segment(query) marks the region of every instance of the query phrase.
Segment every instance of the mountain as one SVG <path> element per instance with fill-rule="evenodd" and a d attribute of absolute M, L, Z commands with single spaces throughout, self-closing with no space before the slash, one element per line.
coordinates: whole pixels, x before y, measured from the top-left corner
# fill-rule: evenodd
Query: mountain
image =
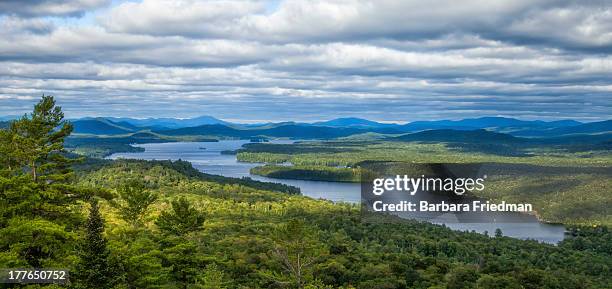
<path fill-rule="evenodd" d="M 327 121 L 321 122 L 316 122 L 311 125 L 318 126 L 342 127 L 380 127 L 397 126 L 397 124 L 389 124 L 381 123 L 360 118 L 349 117 L 347 118 L 338 118 Z"/>
<path fill-rule="evenodd" d="M 608 120 L 604 121 L 587 123 L 573 126 L 558 127 L 541 130 L 529 130 L 517 133 L 516 135 L 525 136 L 543 136 L 547 137 L 556 136 L 572 135 L 581 134 L 591 134 L 612 133 L 612 120 Z"/>
<path fill-rule="evenodd" d="M 573 120 L 559 120 L 557 121 L 552 121 L 548 122 L 548 123 L 557 127 L 565 127 L 581 125 L 583 123 Z"/>
<path fill-rule="evenodd" d="M 138 131 L 142 129 L 143 128 L 134 125 L 128 122 L 122 121 L 116 122 L 108 120 L 110 122 L 125 129 L 127 129 L 131 131 Z"/>
<path fill-rule="evenodd" d="M 567 135 L 604 133 L 612 131 L 610 121 L 587 123 L 582 123 L 572 120 L 546 121 L 535 120 L 529 121 L 503 117 L 485 117 L 456 120 L 419 121 L 404 124 L 394 124 L 382 123 L 356 117 L 338 118 L 326 121 L 310 123 L 284 122 L 252 124 L 237 124 L 228 122 L 209 116 L 203 116 L 189 119 L 161 118 L 136 119 L 130 118 L 85 118 L 79 119 L 73 122 L 80 122 L 76 132 L 80 133 L 101 134 L 119 134 L 144 130 L 151 130 L 159 132 L 180 135 L 198 135 L 242 137 L 248 137 L 262 135 L 273 137 L 318 138 L 343 137 L 361 133 L 398 134 L 431 130 L 460 130 L 469 131 L 481 129 L 521 137 L 558 137 Z"/>
<path fill-rule="evenodd" d="M 104 118 L 94 118 L 92 119 L 83 119 L 72 121 L 71 122 L 74 126 L 74 133 L 89 134 L 111 135 L 122 134 L 130 133 L 136 130 L 133 126 L 127 126 L 127 127 Z"/>
<path fill-rule="evenodd" d="M 242 129 L 264 129 L 277 127 L 287 125 L 298 125 L 298 123 L 291 121 L 287 121 L 289 122 L 276 122 L 278 123 L 271 122 L 265 123 L 245 124 L 234 124 L 230 126 L 232 127 Z M 301 123 L 304 125 L 308 125 L 309 124 Z"/>
<path fill-rule="evenodd" d="M 506 133 L 516 136 L 528 136 L 537 137 L 554 135 L 545 132 L 560 128 L 567 128 L 582 125 L 582 123 L 572 120 L 563 120 L 546 122 L 541 120 L 529 121 L 503 117 L 482 117 L 480 118 L 472 118 L 460 120 L 419 121 L 406 124 L 401 127 L 407 131 L 415 131 L 435 129 L 473 130 L 480 129 L 485 129 L 497 132 Z"/>
<path fill-rule="evenodd" d="M 138 127 L 142 128 L 171 129 L 189 127 L 193 127 L 203 125 L 208 125 L 219 124 L 230 125 L 231 123 L 209 116 L 200 116 L 200 117 L 184 119 L 170 118 L 148 118 L 144 119 L 124 118 L 120 118 L 108 117 L 109 120 L 116 122 L 125 122 Z"/>
<path fill-rule="evenodd" d="M 397 137 L 386 138 L 389 140 L 400 141 L 443 142 L 448 143 L 451 148 L 467 151 L 509 156 L 526 156 L 530 155 L 529 148 L 550 147 L 562 148 L 571 152 L 583 152 L 597 150 L 608 150 L 612 149 L 612 133 L 604 133 L 588 135 L 578 134 L 562 136 L 531 138 L 517 137 L 507 134 L 490 131 L 482 129 L 474 130 L 461 130 L 442 129 L 438 130 L 430 130 L 414 133 L 407 134 Z M 586 127 L 584 130 L 589 131 Z"/>
<path fill-rule="evenodd" d="M 403 126 L 414 130 L 431 129 L 438 129 L 442 128 L 457 129 L 466 129 L 470 130 L 488 128 L 529 128 L 544 127 L 549 128 L 564 127 L 580 125 L 582 123 L 572 120 L 564 120 L 547 122 L 538 120 L 534 121 L 528 121 L 511 118 L 501 117 L 483 117 L 479 118 L 473 118 L 458 120 L 419 121 L 409 123 Z"/>
<path fill-rule="evenodd" d="M 194 127 L 183 128 L 168 130 L 153 130 L 157 133 L 167 135 L 209 135 L 246 138 L 244 137 L 266 136 L 270 137 L 311 138 L 329 139 L 330 138 L 343 137 L 355 134 L 367 132 L 366 130 L 356 128 L 336 127 L 319 126 L 295 124 L 287 124 L 273 127 L 267 126 L 259 128 L 242 129 L 218 124 L 216 125 L 205 125 Z"/>
<path fill-rule="evenodd" d="M 17 119 L 21 117 L 22 116 L 14 115 L 9 115 L 5 116 L 0 116 L 0 121 L 9 121 Z"/>
<path fill-rule="evenodd" d="M 518 119 L 502 117 L 483 117 L 479 118 L 469 119 L 465 119 L 455 122 L 461 126 L 482 128 L 495 127 L 515 127 L 530 126 L 553 127 L 561 127 L 579 125 L 582 123 L 572 120 L 564 120 L 548 122 L 538 120 L 532 121 L 518 120 Z"/>
<path fill-rule="evenodd" d="M 390 140 L 405 141 L 421 141 L 444 142 L 455 142 L 478 143 L 496 143 L 501 142 L 506 143 L 519 143 L 526 142 L 527 139 L 520 138 L 507 134 L 490 131 L 482 129 L 474 130 L 464 130 L 442 129 L 430 130 L 408 134 L 397 137 L 389 138 Z"/>

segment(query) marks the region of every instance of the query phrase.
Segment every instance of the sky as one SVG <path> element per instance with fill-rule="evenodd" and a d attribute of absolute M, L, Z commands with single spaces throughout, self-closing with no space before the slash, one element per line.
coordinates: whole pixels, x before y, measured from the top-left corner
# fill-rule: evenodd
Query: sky
<path fill-rule="evenodd" d="M 252 122 L 283 121 L 313 121 L 344 117 L 356 117 L 392 122 L 496 116 L 547 120 L 570 119 L 592 121 L 610 119 L 612 112 L 612 1 L 467 0 L 389 1 L 383 0 L 361 1 L 346 0 L 326 1 L 299 0 L 285 1 L 193 1 L 146 0 L 138 1 L 82 0 L 0 0 L 0 115 L 18 115 L 29 111 L 42 94 L 54 95 L 69 119 L 87 116 L 158 117 L 184 118 L 208 115 L 231 121 Z"/>

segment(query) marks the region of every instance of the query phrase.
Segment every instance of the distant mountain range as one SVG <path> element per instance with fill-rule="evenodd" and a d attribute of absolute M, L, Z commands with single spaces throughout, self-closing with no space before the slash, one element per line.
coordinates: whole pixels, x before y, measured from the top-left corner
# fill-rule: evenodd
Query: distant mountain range
<path fill-rule="evenodd" d="M 75 128 L 74 132 L 78 134 L 109 135 L 116 135 L 133 134 L 139 132 L 153 132 L 160 135 L 177 136 L 209 136 L 241 138 L 262 137 L 310 138 L 327 139 L 371 133 L 386 135 L 399 135 L 420 132 L 425 133 L 409 136 L 399 136 L 406 139 L 415 138 L 419 136 L 431 139 L 438 137 L 432 132 L 424 132 L 435 129 L 440 136 L 445 135 L 449 138 L 454 134 L 450 131 L 477 131 L 472 133 L 464 133 L 456 138 L 469 138 L 484 141 L 483 131 L 499 133 L 493 137 L 498 140 L 503 134 L 509 137 L 503 141 L 511 141 L 511 137 L 548 138 L 591 135 L 601 135 L 596 139 L 606 138 L 612 135 L 612 120 L 584 123 L 572 120 L 548 121 L 530 121 L 501 117 L 486 117 L 455 120 L 417 121 L 404 124 L 394 123 L 382 123 L 360 118 L 339 118 L 326 121 L 310 123 L 287 122 L 254 124 L 246 124 L 232 123 L 208 116 L 185 119 L 165 118 L 151 118 L 145 119 L 102 117 L 71 120 Z"/>
<path fill-rule="evenodd" d="M 115 122 L 108 119 L 102 118 L 87 118 L 78 120 L 72 122 L 74 126 L 74 133 L 87 134 L 95 134 L 110 135 L 125 134 L 135 132 L 141 129 L 137 127 L 125 122 Z"/>
<path fill-rule="evenodd" d="M 248 137 L 261 135 L 275 137 L 333 138 L 365 133 L 394 134 L 402 134 L 430 130 L 458 130 L 469 131 L 483 129 L 489 131 L 520 137 L 554 137 L 581 134 L 591 134 L 612 133 L 612 120 L 588 123 L 583 123 L 573 120 L 547 121 L 529 121 L 500 117 L 484 117 L 459 120 L 421 121 L 404 124 L 390 123 L 382 123 L 359 118 L 340 118 L 322 122 L 306 123 L 287 122 L 253 125 L 218 123 L 172 129 L 168 128 L 160 128 L 153 130 L 160 134 L 179 135 L 220 135 L 236 137 Z"/>
<path fill-rule="evenodd" d="M 359 118 L 338 118 L 332 120 L 312 123 L 312 125 L 320 126 L 341 127 L 351 127 L 370 128 L 389 127 L 400 126 L 396 124 L 386 124 Z"/>
<path fill-rule="evenodd" d="M 164 118 L 149 118 L 145 119 L 123 118 L 106 118 L 115 122 L 123 122 L 128 123 L 135 126 L 159 129 L 170 128 L 170 129 L 177 128 L 190 127 L 202 125 L 208 125 L 217 124 L 230 125 L 231 123 L 209 116 L 201 116 L 199 117 L 186 119 Z"/>
<path fill-rule="evenodd" d="M 208 116 L 196 117 L 198 118 L 184 119 L 161 118 L 143 119 L 121 118 L 86 118 L 72 121 L 75 126 L 76 133 L 113 135 L 131 133 L 144 130 L 148 130 L 165 135 L 201 135 L 231 137 L 252 137 L 257 136 L 303 138 L 335 138 L 371 132 L 383 134 L 402 134 L 430 130 L 476 130 L 480 129 L 522 137 L 554 137 L 581 134 L 591 134 L 612 133 L 612 120 L 588 123 L 583 123 L 572 120 L 550 121 L 529 121 L 500 117 L 487 117 L 457 120 L 421 121 L 404 124 L 396 124 L 382 123 L 359 118 L 340 118 L 322 122 L 306 123 L 287 122 L 258 124 L 244 124 L 232 123 Z"/>

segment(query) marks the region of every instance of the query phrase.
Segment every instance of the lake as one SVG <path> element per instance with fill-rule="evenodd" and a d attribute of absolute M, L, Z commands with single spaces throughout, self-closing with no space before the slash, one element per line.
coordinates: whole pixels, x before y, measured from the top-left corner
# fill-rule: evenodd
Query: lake
<path fill-rule="evenodd" d="M 357 203 L 361 201 L 361 191 L 360 184 L 356 183 L 278 179 L 274 179 L 250 174 L 249 169 L 262 164 L 238 162 L 235 155 L 223 155 L 220 151 L 240 149 L 249 140 L 223 140 L 218 142 L 180 142 L 140 144 L 134 145 L 145 149 L 145 152 L 125 153 L 117 153 L 107 157 L 111 159 L 124 158 L 150 160 L 183 160 L 191 162 L 196 169 L 206 173 L 238 178 L 249 177 L 256 180 L 280 183 L 299 187 L 303 195 L 317 199 L 325 199 L 335 202 L 344 202 Z M 502 229 L 503 235 L 523 239 L 533 239 L 549 243 L 556 243 L 564 239 L 565 226 L 539 222 L 536 217 L 530 215 L 515 213 L 497 213 L 497 215 L 486 216 L 496 222 L 478 223 L 467 223 L 445 222 L 443 218 L 434 223 L 442 223 L 452 229 L 466 231 L 474 231 L 482 233 L 486 231 L 492 234 L 498 228 Z M 273 140 L 272 143 L 292 143 L 292 140 Z"/>

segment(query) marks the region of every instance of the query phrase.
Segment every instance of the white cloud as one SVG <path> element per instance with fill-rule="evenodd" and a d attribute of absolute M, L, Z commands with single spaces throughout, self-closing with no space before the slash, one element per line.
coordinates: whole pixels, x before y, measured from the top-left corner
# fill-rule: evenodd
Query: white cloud
<path fill-rule="evenodd" d="M 0 3 L 0 14 L 17 15 L 27 17 L 50 16 L 75 16 L 82 15 L 85 11 L 105 6 L 109 4 L 111 0 L 2 0 Z"/>
<path fill-rule="evenodd" d="M 28 109 L 35 96 L 45 93 L 57 94 L 67 111 L 80 115 L 96 113 L 96 106 L 105 105 L 109 113 L 120 114 L 130 107 L 129 114 L 143 116 L 152 113 L 169 116 L 206 114 L 208 109 L 236 118 L 262 119 L 266 109 L 278 112 L 277 119 L 324 118 L 329 114 L 353 114 L 366 111 L 395 119 L 402 117 L 400 109 L 417 105 L 424 113 L 418 116 L 404 116 L 404 119 L 435 117 L 433 109 L 444 111 L 453 116 L 469 116 L 474 113 L 547 118 L 572 117 L 583 118 L 607 118 L 612 110 L 610 73 L 612 60 L 608 53 L 612 46 L 610 5 L 592 1 L 428 1 L 283 1 L 276 6 L 260 1 L 157 1 L 125 2 L 104 10 L 98 10 L 106 1 L 72 1 L 62 4 L 41 0 L 29 2 L 27 14 L 13 9 L 0 18 L 0 115 Z M 55 17 L 59 15 L 80 16 L 86 11 L 93 15 L 78 20 Z M 375 108 L 387 106 L 398 111 L 387 114 Z"/>
<path fill-rule="evenodd" d="M 99 17 L 99 21 L 110 31 L 165 36 L 173 35 L 196 36 L 225 37 L 235 32 L 233 27 L 240 18 L 255 13 L 264 11 L 263 3 L 252 1 L 195 1 L 145 0 L 139 3 L 127 2 L 116 6 L 108 13 Z"/>

